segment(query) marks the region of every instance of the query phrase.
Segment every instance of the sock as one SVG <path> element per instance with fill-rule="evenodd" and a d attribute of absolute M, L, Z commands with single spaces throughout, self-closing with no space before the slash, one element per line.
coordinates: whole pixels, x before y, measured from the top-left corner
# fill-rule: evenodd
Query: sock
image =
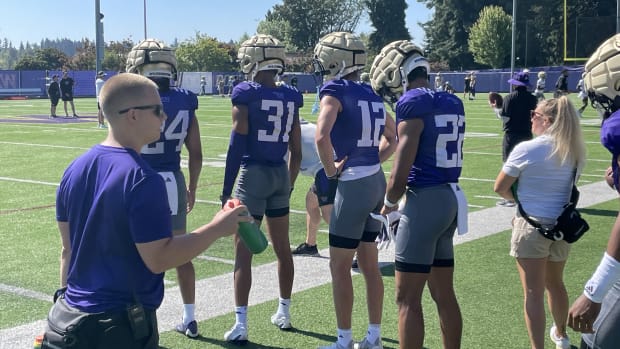
<path fill-rule="evenodd" d="M 379 324 L 369 324 L 368 327 L 367 334 L 366 339 L 367 337 L 368 342 L 373 344 L 377 342 L 377 341 L 381 339 L 381 325 Z"/>
<path fill-rule="evenodd" d="M 277 312 L 278 314 L 289 315 L 289 309 L 291 300 L 289 299 L 287 299 L 279 298 L 278 308 Z"/>
<path fill-rule="evenodd" d="M 183 307 L 184 308 L 183 315 L 183 322 L 186 327 L 190 322 L 195 320 L 195 304 L 184 304 Z"/>
<path fill-rule="evenodd" d="M 247 306 L 237 306 L 236 305 L 235 310 L 236 323 L 246 325 L 247 323 Z"/>
<path fill-rule="evenodd" d="M 337 342 L 342 346 L 346 348 L 347 348 L 349 344 L 352 340 L 352 330 L 350 329 L 342 329 L 338 328 L 337 330 L 338 336 Z"/>

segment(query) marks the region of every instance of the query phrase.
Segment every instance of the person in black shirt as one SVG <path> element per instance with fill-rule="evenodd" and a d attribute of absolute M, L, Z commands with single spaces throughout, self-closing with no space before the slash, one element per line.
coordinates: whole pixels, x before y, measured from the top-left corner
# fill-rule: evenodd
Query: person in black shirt
<path fill-rule="evenodd" d="M 61 97 L 64 103 L 64 109 L 67 118 L 69 116 L 67 109 L 67 102 L 70 103 L 74 118 L 77 118 L 78 116 L 75 111 L 75 108 L 73 100 L 73 89 L 75 82 L 73 78 L 69 77 L 67 71 L 63 71 L 63 76 L 59 84 L 60 85 Z"/>
<path fill-rule="evenodd" d="M 503 126 L 504 134 L 502 146 L 502 160 L 505 162 L 513 148 L 520 142 L 532 139 L 532 133 L 531 129 L 532 125 L 530 117 L 531 111 L 535 109 L 538 101 L 536 97 L 527 90 L 530 85 L 528 72 L 518 72 L 508 81 L 514 88 L 513 92 L 508 95 L 504 98 L 500 116 L 503 122 Z M 501 206 L 511 207 L 515 206 L 515 202 L 511 200 L 500 200 L 497 204 Z"/>
<path fill-rule="evenodd" d="M 567 82 L 568 74 L 568 70 L 564 68 L 561 72 L 561 74 L 558 78 L 555 85 L 556 90 L 554 93 L 554 98 L 559 98 L 560 96 L 568 94 L 568 80 Z"/>
<path fill-rule="evenodd" d="M 57 117 L 56 112 L 56 108 L 59 102 L 61 96 L 60 89 L 58 81 L 58 75 L 52 75 L 52 81 L 49 86 L 47 90 L 48 98 L 49 96 L 51 104 L 50 111 L 50 119 Z"/>

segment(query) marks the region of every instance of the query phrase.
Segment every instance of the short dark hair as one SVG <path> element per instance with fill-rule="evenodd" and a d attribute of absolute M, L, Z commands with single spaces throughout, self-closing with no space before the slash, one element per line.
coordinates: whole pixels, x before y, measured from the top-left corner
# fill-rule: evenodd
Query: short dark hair
<path fill-rule="evenodd" d="M 413 81 L 419 78 L 422 78 L 426 80 L 428 79 L 428 73 L 426 68 L 421 66 L 412 70 L 407 76 L 407 80 L 409 81 Z"/>

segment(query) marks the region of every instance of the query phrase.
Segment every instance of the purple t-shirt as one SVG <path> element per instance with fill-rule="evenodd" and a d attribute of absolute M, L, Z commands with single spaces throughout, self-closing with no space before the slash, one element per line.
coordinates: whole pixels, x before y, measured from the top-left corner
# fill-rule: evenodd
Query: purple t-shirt
<path fill-rule="evenodd" d="M 336 162 L 347 156 L 349 157 L 345 163 L 345 168 L 360 166 L 369 166 L 379 164 L 379 143 L 385 128 L 385 107 L 381 98 L 373 92 L 372 88 L 367 84 L 342 79 L 327 82 L 320 90 L 320 97 L 329 96 L 336 98 L 341 104 L 342 110 L 337 117 L 330 134 L 330 138 L 336 154 Z"/>
<path fill-rule="evenodd" d="M 197 97 L 193 92 L 175 87 L 172 87 L 167 91 L 160 92 L 160 97 L 167 117 L 158 141 L 144 146 L 141 150 L 142 155 L 147 162 L 158 172 L 165 171 L 180 171 L 180 154 L 191 123 L 192 119 L 196 117 L 195 112 L 198 108 L 198 102 Z"/>
<path fill-rule="evenodd" d="M 463 156 L 462 151 L 465 128 L 464 108 L 461 100 L 454 95 L 446 92 L 438 92 L 425 88 L 418 88 L 407 91 L 398 101 L 396 107 L 396 118 L 397 124 L 404 120 L 419 118 L 424 121 L 424 128 L 420 136 L 417 154 L 408 177 L 408 186 L 424 187 L 447 183 L 457 183 L 461 173 Z"/>
<path fill-rule="evenodd" d="M 299 92 L 285 85 L 273 88 L 265 87 L 255 82 L 240 82 L 233 90 L 231 98 L 233 105 L 242 105 L 248 107 L 248 123 L 249 127 L 246 152 L 242 159 L 242 165 L 253 164 L 259 164 L 269 166 L 279 166 L 285 163 L 284 157 L 287 153 L 289 136 L 294 119 L 299 117 L 299 110 L 303 105 L 303 97 Z"/>
<path fill-rule="evenodd" d="M 171 237 L 171 216 L 163 179 L 134 150 L 97 145 L 72 162 L 64 173 L 57 192 L 56 217 L 59 222 L 69 222 L 72 255 L 69 265 L 66 299 L 69 304 L 83 311 L 90 313 L 122 309 L 135 302 L 134 297 L 148 309 L 158 309 L 163 299 L 163 274 L 154 274 L 146 267 L 137 250 L 135 243 L 145 243 Z"/>

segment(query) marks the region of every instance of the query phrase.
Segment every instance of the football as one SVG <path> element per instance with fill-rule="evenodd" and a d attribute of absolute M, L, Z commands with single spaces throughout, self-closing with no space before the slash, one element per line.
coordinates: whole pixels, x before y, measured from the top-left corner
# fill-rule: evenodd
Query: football
<path fill-rule="evenodd" d="M 498 93 L 494 92 L 490 92 L 488 96 L 489 103 L 491 106 L 495 105 L 495 108 L 501 108 L 503 104 L 503 100 L 502 96 Z"/>

